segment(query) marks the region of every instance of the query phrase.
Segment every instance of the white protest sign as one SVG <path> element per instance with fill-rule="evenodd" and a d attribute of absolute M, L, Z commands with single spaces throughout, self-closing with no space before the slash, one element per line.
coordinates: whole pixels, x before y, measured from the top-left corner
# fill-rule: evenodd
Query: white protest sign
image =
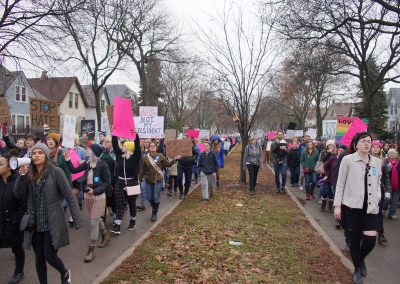
<path fill-rule="evenodd" d="M 291 139 L 295 137 L 295 130 L 290 130 L 289 128 L 286 132 L 286 137 L 287 139 Z"/>
<path fill-rule="evenodd" d="M 267 141 L 266 151 L 270 151 L 272 143 L 272 141 Z"/>
<path fill-rule="evenodd" d="M 76 116 L 64 115 L 63 132 L 63 138 L 62 145 L 65 147 L 69 148 L 73 148 L 74 146 L 75 133 L 76 125 Z"/>
<path fill-rule="evenodd" d="M 162 116 L 148 117 L 142 117 L 138 116 L 140 117 L 134 117 L 135 128 L 137 128 L 137 132 L 140 138 L 162 138 L 164 134 L 164 117 Z"/>
<path fill-rule="evenodd" d="M 140 106 L 139 109 L 139 116 L 142 117 L 157 117 L 158 115 L 158 107 L 156 106 Z"/>
<path fill-rule="evenodd" d="M 324 120 L 322 121 L 323 131 L 323 137 L 327 139 L 328 140 L 335 140 L 337 123 L 337 120 Z"/>
<path fill-rule="evenodd" d="M 195 129 L 199 131 L 199 137 L 197 138 L 202 139 L 209 139 L 210 137 L 210 130 L 200 129 Z"/>
<path fill-rule="evenodd" d="M 294 137 L 303 137 L 303 130 L 295 130 Z"/>
<path fill-rule="evenodd" d="M 110 130 L 109 120 L 107 116 L 103 116 L 102 118 L 101 116 L 101 131 L 106 132 L 109 136 L 111 133 L 111 128 Z"/>
<path fill-rule="evenodd" d="M 231 144 L 231 143 L 226 141 L 225 143 L 224 141 L 224 149 L 225 151 L 229 151 Z"/>
<path fill-rule="evenodd" d="M 306 134 L 310 136 L 310 139 L 316 139 L 317 137 L 317 129 L 313 128 L 309 128 L 306 133 Z"/>

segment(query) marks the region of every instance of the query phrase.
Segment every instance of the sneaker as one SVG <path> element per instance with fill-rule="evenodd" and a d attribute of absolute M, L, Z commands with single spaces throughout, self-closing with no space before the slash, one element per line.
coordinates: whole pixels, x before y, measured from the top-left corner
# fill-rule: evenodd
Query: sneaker
<path fill-rule="evenodd" d="M 92 247 L 90 246 L 84 259 L 84 262 L 87 262 L 85 263 L 93 261 L 94 257 L 95 259 L 94 247 Z"/>
<path fill-rule="evenodd" d="M 379 234 L 378 238 L 378 242 L 381 244 L 387 242 L 388 241 L 384 235 L 383 234 Z"/>
<path fill-rule="evenodd" d="M 145 206 L 138 206 L 136 207 L 138 211 L 144 211 L 145 210 Z"/>
<path fill-rule="evenodd" d="M 300 186 L 299 188 L 302 192 L 304 190 L 303 186 Z"/>
<path fill-rule="evenodd" d="M 392 215 L 387 218 L 394 220 L 398 220 L 398 216 L 396 215 Z"/>
<path fill-rule="evenodd" d="M 278 193 L 279 195 L 280 191 L 279 188 L 278 190 L 277 188 L 276 193 Z"/>
<path fill-rule="evenodd" d="M 68 268 L 67 273 L 68 271 L 68 275 L 63 275 L 65 276 L 61 277 L 61 283 L 63 284 L 67 284 L 71 283 L 71 272 Z"/>
<path fill-rule="evenodd" d="M 15 284 L 19 283 L 22 279 L 24 275 L 23 271 L 22 273 L 17 273 L 15 272 L 13 276 L 9 279 L 7 283 L 10 284 Z"/>
<path fill-rule="evenodd" d="M 179 195 L 179 199 L 183 200 L 181 199 L 183 199 L 183 194 L 181 192 Z"/>
<path fill-rule="evenodd" d="M 318 204 L 322 204 L 322 199 L 318 199 Z"/>
<path fill-rule="evenodd" d="M 115 223 L 114 222 L 110 231 L 111 232 L 117 235 L 120 235 L 121 234 L 120 229 L 120 225 L 119 225 Z"/>
<path fill-rule="evenodd" d="M 168 188 L 167 192 L 167 196 L 172 196 L 172 189 L 170 188 Z"/>
<path fill-rule="evenodd" d="M 295 188 L 295 184 L 291 184 L 292 189 L 294 186 Z"/>
<path fill-rule="evenodd" d="M 136 226 L 136 224 L 135 220 L 130 220 L 130 222 L 127 230 L 130 231 L 134 230 Z"/>
<path fill-rule="evenodd" d="M 255 195 L 257 193 L 254 191 L 250 191 L 250 195 Z"/>
<path fill-rule="evenodd" d="M 282 193 L 287 193 L 286 188 L 284 187 L 281 188 Z"/>
<path fill-rule="evenodd" d="M 72 228 L 74 226 L 74 222 L 72 217 L 70 217 L 68 223 Z"/>

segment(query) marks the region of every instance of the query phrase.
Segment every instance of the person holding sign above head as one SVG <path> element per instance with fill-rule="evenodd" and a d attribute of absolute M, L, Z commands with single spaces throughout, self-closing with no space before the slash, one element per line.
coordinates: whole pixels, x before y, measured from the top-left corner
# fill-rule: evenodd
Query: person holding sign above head
<path fill-rule="evenodd" d="M 334 214 L 335 218 L 342 221 L 343 226 L 347 232 L 350 252 L 355 269 L 352 278 L 354 283 L 362 283 L 362 277 L 367 277 L 367 271 L 365 259 L 375 246 L 378 227 L 379 204 L 381 197 L 381 187 L 382 163 L 380 159 L 370 155 L 372 140 L 371 135 L 366 132 L 362 132 L 355 135 L 350 145 L 349 154 L 342 159 L 339 170 L 334 203 Z"/>
<path fill-rule="evenodd" d="M 197 153 L 195 148 L 193 144 L 192 146 L 192 156 L 182 157 L 179 159 L 178 166 L 178 183 L 180 194 L 178 199 L 182 199 L 186 198 L 190 188 L 192 179 L 192 166 L 197 160 Z M 185 179 L 185 183 L 183 186 L 183 177 Z M 189 139 L 188 137 L 184 136 L 184 139 Z"/>
<path fill-rule="evenodd" d="M 130 215 L 130 222 L 128 228 L 129 231 L 133 230 L 136 226 L 136 203 L 137 195 L 129 195 L 126 188 L 138 185 L 138 176 L 141 153 L 139 135 L 137 134 L 134 142 L 128 140 L 123 143 L 121 148 L 117 136 L 112 136 L 112 143 L 114 152 L 116 156 L 116 161 L 117 167 L 116 171 L 117 179 L 114 190 L 115 203 L 116 207 L 116 217 L 112 227 L 111 232 L 117 235 L 121 234 L 120 228 L 125 208 L 128 202 Z"/>
<path fill-rule="evenodd" d="M 149 142 L 149 150 L 148 154 L 144 158 L 143 163 L 140 169 L 139 178 L 141 182 L 144 178 L 144 185 L 146 189 L 147 199 L 150 203 L 152 207 L 152 215 L 151 220 L 152 222 L 156 221 L 159 206 L 160 202 L 160 194 L 163 183 L 164 176 L 162 168 L 171 166 L 182 156 L 177 156 L 171 161 L 167 160 L 163 154 L 157 152 L 157 146 L 155 142 Z"/>
<path fill-rule="evenodd" d="M 36 138 L 34 135 L 30 134 L 26 135 L 25 139 L 18 139 L 17 143 L 16 144 L 12 143 L 12 142 L 9 135 L 9 129 L 7 123 L 3 123 L 2 127 L 3 135 L 4 142 L 5 142 L 8 149 L 16 149 L 18 152 L 18 157 L 22 158 L 23 157 L 31 157 L 32 149 L 36 142 Z"/>

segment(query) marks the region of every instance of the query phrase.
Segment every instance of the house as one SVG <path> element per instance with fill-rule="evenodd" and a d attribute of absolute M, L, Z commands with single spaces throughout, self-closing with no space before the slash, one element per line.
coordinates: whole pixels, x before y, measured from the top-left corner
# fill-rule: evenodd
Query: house
<path fill-rule="evenodd" d="M 336 103 L 338 102 L 334 102 L 328 107 L 328 111 L 324 108 L 320 109 L 323 116 L 324 115 L 326 111 L 326 116 L 322 119 L 325 120 L 335 120 L 340 116 L 346 116 L 351 117 L 353 114 L 353 110 L 355 105 L 354 103 L 342 102 Z M 315 108 L 311 108 L 307 114 L 305 122 L 305 127 L 307 128 L 316 127 L 317 120 L 316 116 L 316 112 Z"/>
<path fill-rule="evenodd" d="M 35 90 L 32 87 L 29 83 L 23 71 L 10 71 L 6 68 L 0 64 L 0 96 L 6 97 L 12 118 L 13 124 L 11 130 L 13 134 L 24 134 L 30 132 L 29 125 L 30 127 L 30 116 L 29 97 L 37 98 L 41 98 L 41 95 Z"/>
<path fill-rule="evenodd" d="M 33 78 L 27 79 L 30 85 L 48 100 L 52 100 L 57 102 L 59 107 L 60 123 L 60 130 L 62 130 L 63 116 L 65 114 L 76 116 L 77 120 L 76 130 L 78 134 L 80 130 L 80 122 L 85 116 L 88 103 L 83 90 L 77 77 L 49 77 L 46 71 L 43 71 L 41 78 Z"/>
<path fill-rule="evenodd" d="M 105 86 L 105 88 L 104 92 L 107 100 L 107 104 L 112 105 L 113 105 L 114 97 L 118 97 L 131 99 L 136 106 L 138 101 L 137 97 L 137 93 L 124 84 L 110 84 Z"/>
<path fill-rule="evenodd" d="M 95 99 L 94 93 L 91 85 L 82 85 L 82 88 L 85 94 L 86 99 L 88 103 L 88 108 L 87 106 L 86 111 L 84 119 L 87 120 L 95 120 L 95 126 L 96 130 L 98 129 L 97 122 L 96 108 Z M 104 89 L 103 87 L 100 91 L 100 105 L 101 117 L 107 117 L 106 106 L 107 105 L 109 105 L 109 101 L 105 94 Z"/>
<path fill-rule="evenodd" d="M 387 98 L 388 104 L 388 117 L 387 128 L 389 132 L 396 132 L 400 130 L 400 113 L 399 109 L 400 105 L 400 88 L 390 88 L 388 94 Z"/>

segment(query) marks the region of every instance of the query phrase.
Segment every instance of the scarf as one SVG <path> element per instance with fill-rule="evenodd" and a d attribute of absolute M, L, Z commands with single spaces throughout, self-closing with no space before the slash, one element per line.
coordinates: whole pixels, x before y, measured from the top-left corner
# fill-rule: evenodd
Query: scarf
<path fill-rule="evenodd" d="M 391 182 L 392 190 L 394 191 L 398 191 L 399 181 L 398 168 L 399 162 L 396 158 L 395 162 L 390 161 L 391 165 L 392 165 L 391 176 Z"/>

